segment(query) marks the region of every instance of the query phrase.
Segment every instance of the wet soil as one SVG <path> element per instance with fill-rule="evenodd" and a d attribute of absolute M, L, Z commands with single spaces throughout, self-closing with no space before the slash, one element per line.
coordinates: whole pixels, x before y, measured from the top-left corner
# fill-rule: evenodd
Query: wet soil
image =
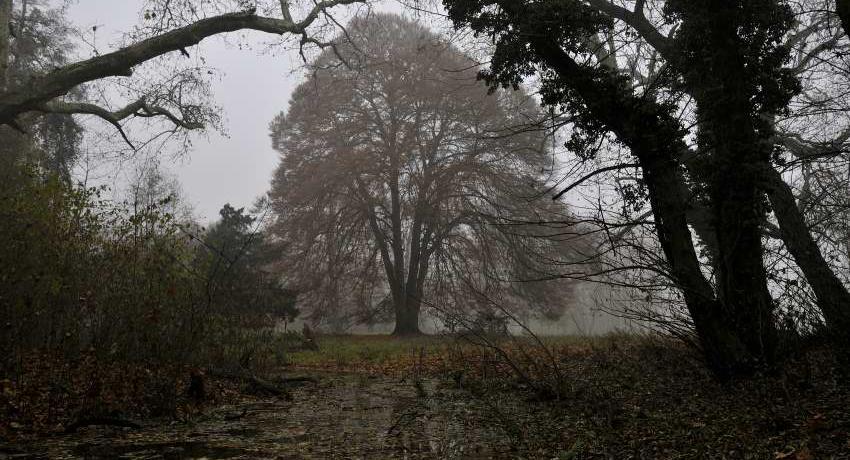
<path fill-rule="evenodd" d="M 239 459 L 270 458 L 274 459 L 391 458 L 512 458 L 508 441 L 497 424 L 488 423 L 483 410 L 459 390 L 445 386 L 434 380 L 424 380 L 416 384 L 409 380 L 350 374 L 328 374 L 320 376 L 319 381 L 294 389 L 291 400 L 275 398 L 257 398 L 211 409 L 189 421 L 152 423 L 138 429 L 91 427 L 72 434 L 45 439 L 26 445 L 0 447 L 0 459 L 48 458 L 53 459 Z"/>

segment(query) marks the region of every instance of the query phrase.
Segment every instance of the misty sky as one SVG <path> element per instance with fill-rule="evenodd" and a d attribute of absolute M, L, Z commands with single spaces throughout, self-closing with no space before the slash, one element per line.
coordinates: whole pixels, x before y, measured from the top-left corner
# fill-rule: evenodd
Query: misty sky
<path fill-rule="evenodd" d="M 277 163 L 277 155 L 271 147 L 268 135 L 268 125 L 275 115 L 286 108 L 291 93 L 304 76 L 299 67 L 303 64 L 296 52 L 282 50 L 271 55 L 252 50 L 241 50 L 214 37 L 203 41 L 203 51 L 209 65 L 222 71 L 222 79 L 214 84 L 215 102 L 224 109 L 225 124 L 230 138 L 211 132 L 208 140 L 202 137 L 195 140 L 195 147 L 188 158 L 176 162 L 167 157 L 162 160 L 163 167 L 176 173 L 182 184 L 184 193 L 202 222 L 214 220 L 223 203 L 229 202 L 237 207 L 249 205 L 267 190 L 272 173 Z M 119 41 L 122 33 L 138 23 L 142 0 L 81 0 L 71 4 L 68 10 L 69 19 L 81 29 L 87 31 L 97 25 L 96 44 L 101 53 L 114 49 L 112 45 Z M 260 43 L 269 38 L 266 34 L 248 32 L 250 41 Z M 401 10 L 397 4 L 388 1 L 378 6 L 383 10 Z M 89 57 L 83 48 L 80 57 Z"/>

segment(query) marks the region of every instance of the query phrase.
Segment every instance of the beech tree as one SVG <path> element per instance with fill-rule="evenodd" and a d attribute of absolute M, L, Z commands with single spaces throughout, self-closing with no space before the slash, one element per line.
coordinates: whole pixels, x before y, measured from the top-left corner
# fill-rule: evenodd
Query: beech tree
<path fill-rule="evenodd" d="M 536 195 L 542 174 L 550 167 L 536 102 L 521 92 L 498 91 L 488 96 L 486 89 L 476 84 L 476 63 L 423 27 L 396 16 L 376 15 L 354 19 L 347 29 L 352 45 L 325 52 L 313 63 L 313 75 L 295 91 L 287 113 L 279 115 L 271 125 L 272 144 L 282 157 L 270 193 L 277 220 L 273 227 L 291 267 L 286 273 L 295 280 L 298 291 L 314 293 L 304 301 L 319 313 L 354 307 L 363 319 L 383 310 L 391 310 L 397 335 L 417 334 L 423 302 L 441 309 L 492 309 L 493 298 L 517 300 L 515 305 L 561 308 L 569 297 L 566 282 L 534 283 L 544 272 L 533 254 L 569 251 L 555 240 L 543 238 L 542 231 L 530 225 L 507 225 L 511 221 L 566 218 L 566 209 Z"/>
<path fill-rule="evenodd" d="M 783 1 L 731 2 L 698 1 L 618 2 L 599 0 L 556 2 L 445 0 L 445 4 L 454 23 L 492 37 L 496 46 L 491 66 L 482 76 L 494 87 L 514 85 L 533 74 L 541 78 L 544 103 L 572 115 L 572 139 L 567 146 L 581 158 L 593 157 L 600 150 L 590 148 L 609 138 L 632 154 L 635 161 L 598 171 L 639 166 L 639 188 L 646 192 L 657 237 L 669 268 L 667 275 L 681 292 L 708 362 L 720 376 L 751 371 L 776 359 L 776 304 L 769 290 L 763 238 L 768 209 L 774 212 L 780 236 L 816 293 L 819 306 L 835 337 L 847 331 L 847 289 L 823 258 L 789 187 L 773 166 L 786 146 L 783 128 L 773 121 L 787 116 L 800 89 L 798 73 L 841 39 L 827 35 L 831 7 L 795 10 Z M 706 267 L 691 233 L 693 227 L 708 250 L 711 267 Z M 794 61 L 791 50 L 804 49 L 805 57 Z M 826 36 L 816 47 L 809 44 Z M 818 10 L 818 17 L 805 16 Z"/>

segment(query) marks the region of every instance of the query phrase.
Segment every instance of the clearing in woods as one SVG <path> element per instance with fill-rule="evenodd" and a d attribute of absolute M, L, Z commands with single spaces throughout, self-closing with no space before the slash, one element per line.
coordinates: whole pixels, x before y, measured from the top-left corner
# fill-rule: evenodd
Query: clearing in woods
<path fill-rule="evenodd" d="M 797 360 L 779 375 L 724 385 L 714 382 L 692 352 L 669 340 L 615 336 L 597 339 L 575 338 L 544 339 L 544 345 L 525 340 L 501 339 L 482 346 L 447 337 L 396 338 L 372 336 L 325 336 L 318 339 L 319 349 L 290 352 L 284 376 L 308 376 L 282 396 L 244 392 L 222 404 L 208 404 L 180 421 L 144 422 L 141 428 L 89 427 L 67 434 L 0 449 L 0 458 L 181 459 L 252 458 L 565 458 L 850 458 L 850 397 L 827 373 L 829 357 L 816 349 Z"/>

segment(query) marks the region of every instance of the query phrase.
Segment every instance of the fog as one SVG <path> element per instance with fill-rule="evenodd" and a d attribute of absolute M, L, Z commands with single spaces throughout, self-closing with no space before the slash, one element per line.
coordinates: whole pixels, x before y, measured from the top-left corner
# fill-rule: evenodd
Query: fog
<path fill-rule="evenodd" d="M 267 191 L 272 172 L 278 163 L 277 154 L 271 149 L 267 127 L 275 115 L 286 108 L 291 92 L 304 77 L 303 60 L 294 47 L 267 46 L 269 35 L 253 31 L 208 38 L 190 52 L 201 54 L 207 65 L 220 71 L 220 78 L 213 79 L 214 102 L 223 108 L 225 133 L 210 131 L 208 136 L 195 136 L 193 149 L 186 155 L 178 157 L 163 155 L 161 166 L 179 177 L 185 197 L 193 207 L 197 218 L 205 224 L 217 219 L 219 210 L 227 202 L 237 207 L 249 207 L 253 201 Z M 116 49 L 125 33 L 141 22 L 144 0 L 79 0 L 68 5 L 68 19 L 82 31 L 78 52 L 78 58 L 92 57 L 94 45 L 100 54 Z M 104 182 L 119 189 L 121 175 L 110 169 Z M 377 10 L 399 11 L 401 7 L 396 2 L 380 2 L 373 5 Z M 108 125 L 94 121 L 107 130 L 112 129 Z"/>

